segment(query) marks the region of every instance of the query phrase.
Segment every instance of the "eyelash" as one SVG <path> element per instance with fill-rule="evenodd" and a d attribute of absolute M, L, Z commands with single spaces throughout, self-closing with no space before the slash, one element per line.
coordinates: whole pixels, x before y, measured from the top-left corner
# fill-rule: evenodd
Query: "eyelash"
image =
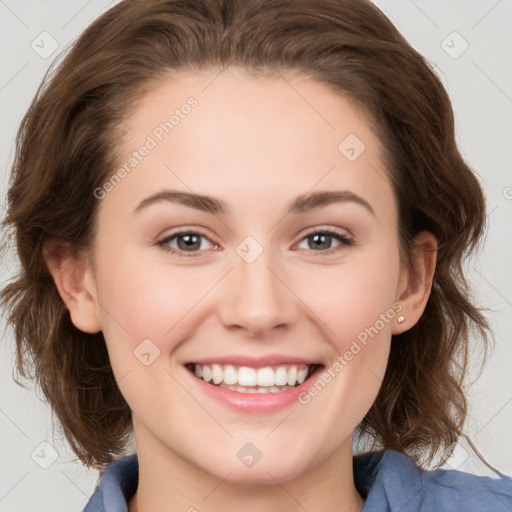
<path fill-rule="evenodd" d="M 320 234 L 333 238 L 341 244 L 336 247 L 317 251 L 310 249 L 308 250 L 321 255 L 336 253 L 344 247 L 349 247 L 354 245 L 354 240 L 340 234 L 335 231 L 327 229 L 315 228 L 315 229 L 305 234 L 301 239 L 299 243 L 308 238 L 309 237 Z M 207 239 L 213 246 L 218 246 L 205 235 L 199 232 L 190 230 L 181 230 L 157 241 L 156 245 L 164 248 L 168 252 L 172 254 L 176 254 L 182 257 L 194 257 L 199 256 L 202 251 L 201 250 L 189 252 L 175 249 L 167 245 L 167 244 L 174 239 L 184 235 L 193 235 Z"/>

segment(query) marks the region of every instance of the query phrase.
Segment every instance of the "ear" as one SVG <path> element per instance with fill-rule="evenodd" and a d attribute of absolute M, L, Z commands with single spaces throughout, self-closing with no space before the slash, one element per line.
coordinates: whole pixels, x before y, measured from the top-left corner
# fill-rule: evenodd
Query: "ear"
<path fill-rule="evenodd" d="M 95 333 L 101 331 L 101 325 L 93 271 L 89 258 L 85 255 L 77 256 L 68 243 L 52 241 L 45 245 L 43 252 L 44 258 L 60 295 L 69 310 L 72 322 L 79 330 L 88 333 Z"/>
<path fill-rule="evenodd" d="M 392 330 L 392 334 L 399 334 L 409 329 L 417 323 L 424 311 L 430 296 L 437 258 L 437 240 L 433 234 L 424 230 L 414 240 L 415 259 L 414 266 L 414 272 L 410 273 L 403 269 L 398 289 L 397 300 L 404 307 L 400 310 L 399 315 L 404 317 L 404 321 L 399 324 L 395 322 Z"/>

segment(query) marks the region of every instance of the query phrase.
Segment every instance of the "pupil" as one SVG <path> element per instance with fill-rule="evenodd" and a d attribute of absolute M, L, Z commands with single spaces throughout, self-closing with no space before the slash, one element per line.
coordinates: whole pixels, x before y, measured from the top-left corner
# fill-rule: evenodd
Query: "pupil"
<path fill-rule="evenodd" d="M 200 244 L 199 237 L 198 235 L 183 235 L 178 238 L 178 247 L 182 250 L 198 249 Z"/>
<path fill-rule="evenodd" d="M 330 237 L 324 234 L 315 234 L 309 237 L 309 241 L 313 243 L 313 244 L 316 248 L 325 249 L 329 249 L 331 245 L 330 241 Z"/>

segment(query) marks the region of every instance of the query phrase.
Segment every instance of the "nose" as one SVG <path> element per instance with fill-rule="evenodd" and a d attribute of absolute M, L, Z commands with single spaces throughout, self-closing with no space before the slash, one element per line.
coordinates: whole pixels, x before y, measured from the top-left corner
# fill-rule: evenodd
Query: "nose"
<path fill-rule="evenodd" d="M 267 254 L 270 251 L 265 251 L 251 264 L 235 254 L 235 264 L 224 284 L 224 288 L 218 307 L 218 311 L 221 321 L 225 327 L 232 330 L 237 329 L 252 337 L 269 337 L 278 330 L 283 330 L 290 327 L 298 318 L 298 299 L 293 291 L 292 284 L 288 282 L 285 273 L 278 271 L 278 267 Z"/>

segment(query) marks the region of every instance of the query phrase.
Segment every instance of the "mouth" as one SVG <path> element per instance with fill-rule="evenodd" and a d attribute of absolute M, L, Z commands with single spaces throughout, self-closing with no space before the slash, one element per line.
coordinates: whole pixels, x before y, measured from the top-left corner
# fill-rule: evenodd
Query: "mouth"
<path fill-rule="evenodd" d="M 280 393 L 298 387 L 325 365 L 319 363 L 309 364 L 282 364 L 270 366 L 258 367 L 216 363 L 212 364 L 186 363 L 185 367 L 197 378 L 210 385 L 241 393 Z"/>

